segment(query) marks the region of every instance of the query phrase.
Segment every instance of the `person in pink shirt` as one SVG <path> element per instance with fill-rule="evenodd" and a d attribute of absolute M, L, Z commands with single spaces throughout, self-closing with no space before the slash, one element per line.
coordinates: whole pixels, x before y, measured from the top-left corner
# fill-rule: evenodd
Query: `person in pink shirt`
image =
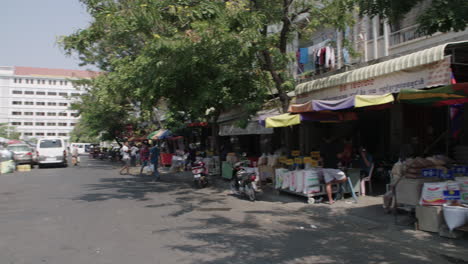
<path fill-rule="evenodd" d="M 143 175 L 143 171 L 144 167 L 149 165 L 149 161 L 150 153 L 148 146 L 149 145 L 145 142 L 144 141 L 142 147 L 140 150 L 140 160 L 141 164 L 140 175 L 141 177 Z"/>

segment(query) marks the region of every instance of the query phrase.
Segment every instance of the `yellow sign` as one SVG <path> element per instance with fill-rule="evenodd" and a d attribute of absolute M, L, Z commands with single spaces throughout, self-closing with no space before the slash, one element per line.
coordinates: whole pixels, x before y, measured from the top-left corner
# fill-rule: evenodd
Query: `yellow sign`
<path fill-rule="evenodd" d="M 287 159 L 285 163 L 287 164 L 285 165 L 293 165 L 294 164 L 294 160 L 292 159 Z"/>
<path fill-rule="evenodd" d="M 295 150 L 293 151 L 292 151 L 291 155 L 294 157 L 300 156 L 300 151 L 299 150 Z"/>
<path fill-rule="evenodd" d="M 286 163 L 287 158 L 283 156 L 282 156 L 280 157 L 279 157 L 278 161 L 281 163 Z"/>
<path fill-rule="evenodd" d="M 302 164 L 303 163 L 303 159 L 300 157 L 298 157 L 294 159 L 295 163 L 298 164 Z"/>
<path fill-rule="evenodd" d="M 312 167 L 317 167 L 318 165 L 318 161 L 316 160 L 312 160 L 310 164 L 311 164 Z"/>
<path fill-rule="evenodd" d="M 319 159 L 320 157 L 320 152 L 318 151 L 313 151 L 315 152 L 311 152 L 311 157 L 314 159 Z"/>
<path fill-rule="evenodd" d="M 312 158 L 310 157 L 304 157 L 303 162 L 305 163 L 309 163 L 310 164 L 312 162 Z"/>

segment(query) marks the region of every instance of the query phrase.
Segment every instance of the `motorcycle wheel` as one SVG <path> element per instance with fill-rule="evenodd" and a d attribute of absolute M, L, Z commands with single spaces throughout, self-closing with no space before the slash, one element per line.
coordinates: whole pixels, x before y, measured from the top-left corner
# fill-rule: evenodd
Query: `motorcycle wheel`
<path fill-rule="evenodd" d="M 252 184 L 249 184 L 245 186 L 245 192 L 248 197 L 250 201 L 255 201 L 256 197 L 255 196 L 255 192 L 252 186 L 250 185 Z"/>
<path fill-rule="evenodd" d="M 194 187 L 198 189 L 202 188 L 201 187 L 201 185 L 200 180 L 194 180 Z"/>

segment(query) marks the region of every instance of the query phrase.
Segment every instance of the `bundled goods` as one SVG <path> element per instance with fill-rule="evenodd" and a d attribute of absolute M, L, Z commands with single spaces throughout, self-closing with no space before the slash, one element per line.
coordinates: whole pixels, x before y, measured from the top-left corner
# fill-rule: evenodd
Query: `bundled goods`
<path fill-rule="evenodd" d="M 4 161 L 0 162 L 0 174 L 2 174 L 11 173 L 15 171 L 15 162 L 12 160 L 7 160 L 9 161 Z"/>
<path fill-rule="evenodd" d="M 468 177 L 462 177 L 464 178 L 459 177 L 461 178 L 456 178 L 457 183 L 459 184 L 460 192 L 460 202 L 466 204 L 468 204 Z"/>
<path fill-rule="evenodd" d="M 31 170 L 31 165 L 27 164 L 25 165 L 17 165 L 17 171 L 22 172 L 32 171 Z"/>
<path fill-rule="evenodd" d="M 283 168 L 279 168 L 275 170 L 275 188 L 278 189 L 282 188 L 283 184 L 284 175 L 288 172 L 288 170 Z"/>
<path fill-rule="evenodd" d="M 316 193 L 320 192 L 320 185 L 319 187 L 320 181 L 319 170 L 307 170 L 303 171 L 304 178 L 303 189 L 303 193 L 306 194 Z"/>
<path fill-rule="evenodd" d="M 291 191 L 295 191 L 296 185 L 296 174 L 298 174 L 298 172 L 296 171 L 291 171 L 289 175 L 290 175 L 289 184 L 289 190 Z"/>
<path fill-rule="evenodd" d="M 424 183 L 420 200 L 420 205 L 428 206 L 433 205 L 442 205 L 447 202 L 446 201 L 444 197 L 444 193 L 447 189 L 447 183 L 445 182 L 435 182 L 433 183 Z"/>
<path fill-rule="evenodd" d="M 289 172 L 284 173 L 282 179 L 282 184 L 281 188 L 284 189 L 288 189 L 290 185 L 290 178 L 291 172 L 287 171 Z"/>
<path fill-rule="evenodd" d="M 295 172 L 296 179 L 295 181 L 296 185 L 295 187 L 295 191 L 299 193 L 302 193 L 304 189 L 304 172 L 305 171 L 299 170 Z"/>
<path fill-rule="evenodd" d="M 426 158 L 417 157 L 413 159 L 411 158 L 406 160 L 402 166 L 403 168 L 403 176 L 407 178 L 418 179 L 416 178 L 431 177 L 439 177 L 442 175 L 438 172 L 441 171 L 447 172 L 446 166 L 449 165 L 450 161 L 449 159 L 443 156 L 437 155 L 439 156 L 435 156 Z"/>

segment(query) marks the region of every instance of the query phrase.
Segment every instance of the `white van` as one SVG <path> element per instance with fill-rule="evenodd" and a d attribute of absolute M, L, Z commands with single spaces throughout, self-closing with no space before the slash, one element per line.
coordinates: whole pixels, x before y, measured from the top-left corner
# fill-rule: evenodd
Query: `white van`
<path fill-rule="evenodd" d="M 37 162 L 39 167 L 43 167 L 43 166 L 48 164 L 53 165 L 51 164 L 56 164 L 64 166 L 67 166 L 67 153 L 65 145 L 63 139 L 39 139 L 37 145 L 36 149 L 38 157 L 38 161 Z"/>

